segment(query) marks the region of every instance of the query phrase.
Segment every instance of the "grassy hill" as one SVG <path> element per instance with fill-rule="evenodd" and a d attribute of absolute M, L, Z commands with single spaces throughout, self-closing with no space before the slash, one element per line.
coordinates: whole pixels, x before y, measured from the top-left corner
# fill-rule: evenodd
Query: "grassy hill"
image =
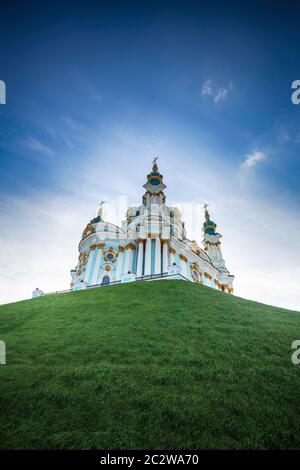
<path fill-rule="evenodd" d="M 93 449 L 113 448 L 122 449 L 142 448 L 149 449 L 209 449 L 213 448 L 246 449 L 300 448 L 300 367 L 291 363 L 291 343 L 300 337 L 300 313 L 280 309 L 241 299 L 183 281 L 156 281 L 122 285 L 51 296 L 0 306 L 0 338 L 7 344 L 7 365 L 0 366 L 0 448 Z"/>

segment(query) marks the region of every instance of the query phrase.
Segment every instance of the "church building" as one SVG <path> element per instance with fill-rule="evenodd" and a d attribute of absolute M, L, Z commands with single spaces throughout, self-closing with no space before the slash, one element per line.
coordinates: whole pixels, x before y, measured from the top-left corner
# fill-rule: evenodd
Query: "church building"
<path fill-rule="evenodd" d="M 147 181 L 144 186 L 145 192 L 140 206 L 128 208 L 125 220 L 120 227 L 103 220 L 103 211 L 101 203 L 97 216 L 90 221 L 83 232 L 79 247 L 79 257 L 77 267 L 71 271 L 71 289 L 77 290 L 92 286 L 155 279 L 181 279 L 205 285 L 229 293 L 233 293 L 233 282 L 234 276 L 229 273 L 222 255 L 220 240 L 222 236 L 216 231 L 216 225 L 211 218 L 205 204 L 205 220 L 203 226 L 203 249 L 196 242 L 188 239 L 179 208 L 167 206 L 164 191 L 166 187 L 163 181 L 163 176 L 159 171 L 156 159 L 154 159 L 152 170 L 147 176 Z"/>

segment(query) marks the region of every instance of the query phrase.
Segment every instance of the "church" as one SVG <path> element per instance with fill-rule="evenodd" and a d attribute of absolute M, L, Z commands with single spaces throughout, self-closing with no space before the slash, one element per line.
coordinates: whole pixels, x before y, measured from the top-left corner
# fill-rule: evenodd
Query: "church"
<path fill-rule="evenodd" d="M 163 181 L 163 176 L 159 171 L 156 157 L 153 162 L 152 170 L 147 176 L 147 180 L 144 186 L 145 192 L 142 198 L 142 204 L 137 207 L 129 207 L 126 213 L 126 218 L 121 227 L 103 220 L 103 208 L 101 203 L 98 215 L 89 222 L 83 232 L 79 245 L 79 256 L 77 268 L 71 270 L 71 289 L 78 290 L 93 286 L 156 279 L 181 279 L 197 283 L 229 293 L 233 293 L 233 282 L 234 276 L 230 274 L 223 259 L 220 240 L 222 236 L 216 230 L 216 225 L 212 220 L 205 204 L 205 220 L 203 226 L 203 249 L 199 246 L 195 240 L 191 241 L 187 237 L 185 226 L 178 208 L 167 206 L 165 192 L 166 186 Z"/>

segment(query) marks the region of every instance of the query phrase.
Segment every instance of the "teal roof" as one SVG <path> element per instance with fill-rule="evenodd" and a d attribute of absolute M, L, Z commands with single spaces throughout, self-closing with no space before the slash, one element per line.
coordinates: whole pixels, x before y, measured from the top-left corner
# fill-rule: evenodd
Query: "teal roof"
<path fill-rule="evenodd" d="M 92 219 L 90 222 L 92 224 L 97 223 L 101 221 L 101 217 L 98 215 L 97 217 Z"/>
<path fill-rule="evenodd" d="M 205 221 L 203 226 L 205 234 L 206 233 L 211 234 L 215 234 L 215 230 L 217 226 L 213 221 L 209 220 L 208 220 L 206 221 Z"/>

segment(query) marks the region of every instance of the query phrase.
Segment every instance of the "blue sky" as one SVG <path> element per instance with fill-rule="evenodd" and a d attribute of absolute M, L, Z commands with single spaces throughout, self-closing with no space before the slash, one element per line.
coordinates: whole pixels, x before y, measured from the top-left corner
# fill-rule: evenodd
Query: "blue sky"
<path fill-rule="evenodd" d="M 231 2 L 117 2 L 0 2 L 0 79 L 7 83 L 7 105 L 0 105 L 0 219 L 2 227 L 1 245 L 2 301 L 26 297 L 38 282 L 46 290 L 68 287 L 68 270 L 76 264 L 77 243 L 85 223 L 93 216 L 99 201 L 103 198 L 113 201 L 121 195 L 127 195 L 129 204 L 139 203 L 143 184 L 153 156 L 159 155 L 160 169 L 165 176 L 168 200 L 178 204 L 210 202 L 214 218 L 224 236 L 223 245 L 227 264 L 236 276 L 236 289 L 238 294 L 270 303 L 300 309 L 300 298 L 295 280 L 299 279 L 299 245 L 300 107 L 291 103 L 291 82 L 300 78 L 300 7 L 284 2 L 261 2 L 257 6 Z M 201 242 L 201 235 L 191 228 L 192 235 Z M 23 287 L 16 289 L 16 278 Z"/>

